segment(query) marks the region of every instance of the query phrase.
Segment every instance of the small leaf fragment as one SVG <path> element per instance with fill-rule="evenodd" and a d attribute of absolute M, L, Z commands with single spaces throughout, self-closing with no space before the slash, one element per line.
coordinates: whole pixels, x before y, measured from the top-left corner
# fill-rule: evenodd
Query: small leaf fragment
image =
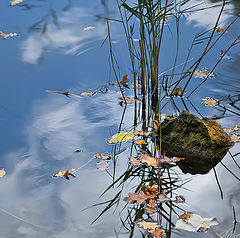
<path fill-rule="evenodd" d="M 121 107 L 124 103 L 127 104 L 128 104 L 138 101 L 137 99 L 133 99 L 128 97 L 123 97 L 125 98 L 121 97 L 120 99 L 120 103 Z"/>
<path fill-rule="evenodd" d="M 148 233 L 152 234 L 154 238 L 162 238 L 164 235 L 164 231 L 160 228 L 156 228 L 158 229 L 150 229 L 149 228 Z"/>
<path fill-rule="evenodd" d="M 9 5 L 9 6 L 13 6 L 22 2 L 24 1 L 22 0 L 14 0 L 16 1 L 12 1 Z"/>
<path fill-rule="evenodd" d="M 234 128 L 226 129 L 224 129 L 225 132 L 230 133 L 234 132 L 239 130 L 237 123 Z"/>
<path fill-rule="evenodd" d="M 237 134 L 234 134 L 230 135 L 230 137 L 231 141 L 237 143 L 235 142 L 240 142 L 240 136 L 236 135 Z"/>
<path fill-rule="evenodd" d="M 9 34 L 3 33 L 1 30 L 0 32 L 0 36 L 4 37 L 3 38 L 3 40 L 9 37 L 18 36 L 20 35 L 16 33 L 7 33 Z"/>
<path fill-rule="evenodd" d="M 176 196 L 176 199 L 171 202 L 180 203 L 185 203 L 185 198 L 183 196 L 179 195 L 180 196 Z"/>
<path fill-rule="evenodd" d="M 119 142 L 123 142 L 133 140 L 134 136 L 134 133 L 126 132 L 127 131 L 122 131 L 114 135 L 109 139 L 108 138 L 108 143 L 111 144 L 115 144 Z"/>
<path fill-rule="evenodd" d="M 202 103 L 208 106 L 215 106 L 219 105 L 219 102 L 217 100 L 209 98 L 204 98 Z"/>
<path fill-rule="evenodd" d="M 68 180 L 69 180 L 69 175 L 75 178 L 76 178 L 74 174 L 70 173 L 76 170 L 74 168 L 70 169 L 72 170 L 60 171 L 56 174 L 52 176 L 55 177 L 63 177 Z"/>
<path fill-rule="evenodd" d="M 94 156 L 97 158 L 105 160 L 111 160 L 111 156 L 106 155 L 102 154 L 98 154 L 98 153 Z"/>
<path fill-rule="evenodd" d="M 96 92 L 84 92 L 80 94 L 83 96 L 93 96 L 97 94 Z"/>
<path fill-rule="evenodd" d="M 152 222 L 141 221 L 136 224 L 141 228 L 146 229 L 155 229 L 161 226 L 156 223 Z"/>
<path fill-rule="evenodd" d="M 170 93 L 170 96 L 181 96 L 187 92 L 183 91 L 184 90 L 180 87 L 176 88 Z"/>
<path fill-rule="evenodd" d="M 83 31 L 87 31 L 95 29 L 95 27 L 91 26 L 87 26 L 89 27 L 85 27 L 83 30 Z"/>
<path fill-rule="evenodd" d="M 143 140 L 138 140 L 133 142 L 135 143 L 133 144 L 142 145 L 147 145 L 148 143 Z"/>
<path fill-rule="evenodd" d="M 148 136 L 153 132 L 145 131 L 141 131 L 143 130 L 139 131 L 135 129 L 134 130 L 134 135 L 139 136 Z"/>
<path fill-rule="evenodd" d="M 6 175 L 6 171 L 3 169 L 1 169 L 0 172 L 0 178 L 4 177 Z"/>

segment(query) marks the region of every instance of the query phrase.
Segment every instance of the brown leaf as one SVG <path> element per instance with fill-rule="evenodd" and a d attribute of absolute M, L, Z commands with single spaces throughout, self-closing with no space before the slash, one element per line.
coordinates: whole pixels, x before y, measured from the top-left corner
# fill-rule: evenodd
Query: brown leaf
<path fill-rule="evenodd" d="M 219 27 L 218 27 L 214 30 L 217 32 L 224 32 L 224 29 Z"/>
<path fill-rule="evenodd" d="M 69 175 L 73 177 L 75 177 L 75 175 L 70 172 L 72 172 L 76 170 L 74 168 L 70 169 L 72 170 L 60 171 L 56 174 L 52 176 L 55 177 L 63 177 L 68 180 L 69 180 Z"/>
<path fill-rule="evenodd" d="M 176 88 L 170 93 L 170 96 L 180 96 L 184 94 L 185 93 L 187 92 L 183 91 L 184 90 L 180 87 Z"/>
<path fill-rule="evenodd" d="M 152 234 L 154 238 L 162 238 L 164 235 L 164 231 L 160 228 L 156 228 L 158 229 L 150 229 L 149 228 L 148 233 L 151 233 Z"/>
<path fill-rule="evenodd" d="M 142 221 L 137 223 L 139 227 L 140 227 L 144 229 L 154 229 L 159 227 L 160 226 L 156 223 L 150 222 Z"/>
<path fill-rule="evenodd" d="M 238 131 L 238 128 L 239 130 L 237 123 L 234 128 L 228 129 L 224 129 L 225 132 L 230 133 L 237 131 Z"/>
<path fill-rule="evenodd" d="M 98 154 L 98 153 L 94 156 L 97 158 L 105 160 L 111 160 L 111 157 L 107 155 L 102 154 Z"/>
<path fill-rule="evenodd" d="M 10 6 L 12 6 L 20 3 L 24 1 L 22 0 L 14 0 L 16 1 L 12 1 L 9 5 Z"/>
<path fill-rule="evenodd" d="M 160 159 L 160 163 L 166 163 L 170 164 L 171 163 L 175 163 L 181 160 L 184 160 L 184 158 L 182 158 L 174 157 L 170 158 L 166 156 L 165 155 L 164 153 L 163 155 Z"/>
<path fill-rule="evenodd" d="M 146 154 L 139 154 L 139 158 L 140 158 L 142 163 L 147 163 L 148 166 L 156 166 L 160 163 L 159 162 L 158 158 L 156 158 L 149 156 Z"/>
<path fill-rule="evenodd" d="M 186 222 L 188 222 L 189 218 L 193 215 L 191 213 L 187 213 L 183 212 L 185 213 L 181 215 L 180 214 L 179 219 L 181 219 Z"/>
<path fill-rule="evenodd" d="M 125 201 L 128 202 L 136 203 L 140 205 L 141 204 L 149 197 L 145 195 L 143 191 L 140 190 L 139 194 L 131 193 L 129 193 L 128 197 L 125 198 Z"/>
<path fill-rule="evenodd" d="M 125 98 L 120 98 L 120 104 L 121 106 L 125 103 L 126 104 L 134 103 L 132 102 L 139 101 L 137 99 L 133 99 L 128 97 L 123 97 Z"/>
<path fill-rule="evenodd" d="M 217 100 L 209 98 L 204 98 L 202 103 L 208 106 L 217 106 L 219 103 Z"/>
<path fill-rule="evenodd" d="M 138 140 L 133 142 L 135 143 L 133 144 L 142 145 L 147 145 L 148 143 L 143 140 Z"/>
<path fill-rule="evenodd" d="M 159 194 L 156 200 L 157 203 L 164 203 L 170 201 L 170 197 L 169 199 L 165 194 Z"/>
<path fill-rule="evenodd" d="M 157 212 L 154 208 L 153 210 L 153 208 L 150 204 L 147 204 L 145 208 L 145 210 L 148 212 L 146 213 L 153 214 Z"/>
<path fill-rule="evenodd" d="M 240 142 L 240 136 L 236 135 L 237 134 L 233 134 L 229 136 L 231 137 L 230 138 L 232 142 Z"/>
<path fill-rule="evenodd" d="M 132 156 L 131 156 L 129 160 L 129 163 L 133 166 L 137 166 L 135 167 L 142 165 L 142 164 L 141 160 L 138 159 Z"/>
<path fill-rule="evenodd" d="M 152 132 L 147 131 L 145 132 L 141 130 L 142 131 L 139 131 L 135 129 L 134 130 L 134 135 L 139 136 L 149 136 Z"/>
<path fill-rule="evenodd" d="M 117 84 L 117 82 L 116 81 L 115 81 L 108 82 L 110 83 L 108 84 L 113 86 Z"/>
<path fill-rule="evenodd" d="M 119 83 L 125 87 L 125 88 L 129 88 L 130 87 L 126 84 L 130 81 L 129 80 L 127 75 L 124 75 L 123 78 Z"/>
<path fill-rule="evenodd" d="M 185 198 L 183 196 L 179 195 L 180 196 L 176 196 L 176 199 L 171 202 L 180 203 L 185 203 Z"/>

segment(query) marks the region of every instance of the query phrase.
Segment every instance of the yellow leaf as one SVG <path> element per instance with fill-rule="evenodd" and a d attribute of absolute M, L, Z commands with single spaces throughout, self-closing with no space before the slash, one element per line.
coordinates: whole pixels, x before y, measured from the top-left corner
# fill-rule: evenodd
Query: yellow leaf
<path fill-rule="evenodd" d="M 108 143 L 111 144 L 115 144 L 119 142 L 123 142 L 133 140 L 134 136 L 134 133 L 130 133 L 125 131 L 122 131 L 114 135 L 109 139 L 108 138 Z"/>
<path fill-rule="evenodd" d="M 105 160 L 109 160 L 112 158 L 110 156 L 102 154 L 98 154 L 98 153 L 94 156 L 97 158 Z"/>
<path fill-rule="evenodd" d="M 80 94 L 83 96 L 92 96 L 96 94 L 96 92 L 84 92 Z"/>
<path fill-rule="evenodd" d="M 4 169 L 1 169 L 0 172 L 0 178 L 4 177 L 6 173 Z"/>
<path fill-rule="evenodd" d="M 76 170 L 74 168 L 70 169 L 72 170 L 60 171 L 56 174 L 52 176 L 55 177 L 63 177 L 68 180 L 69 180 L 69 175 L 73 177 L 75 177 L 75 175 L 70 172 L 72 172 Z"/>
<path fill-rule="evenodd" d="M 236 135 L 237 134 L 233 134 L 229 136 L 231 137 L 230 138 L 232 142 L 240 142 L 240 136 Z"/>
<path fill-rule="evenodd" d="M 9 5 L 10 6 L 12 6 L 20 3 L 24 1 L 22 0 L 14 0 L 16 1 L 12 1 Z"/>

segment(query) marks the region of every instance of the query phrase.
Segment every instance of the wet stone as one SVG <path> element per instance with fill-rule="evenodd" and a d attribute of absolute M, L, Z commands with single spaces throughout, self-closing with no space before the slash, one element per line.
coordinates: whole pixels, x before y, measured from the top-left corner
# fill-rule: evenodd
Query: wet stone
<path fill-rule="evenodd" d="M 176 119 L 166 119 L 161 124 L 157 133 L 157 140 L 159 144 L 159 134 L 161 128 L 162 143 L 162 147 L 167 156 L 172 156 L 183 157 L 186 159 L 176 163 L 184 173 L 199 174 L 206 174 L 215 166 L 220 162 L 227 152 L 227 151 L 232 144 L 230 138 L 218 122 L 212 119 L 206 118 L 201 119 L 194 115 L 184 110 Z"/>

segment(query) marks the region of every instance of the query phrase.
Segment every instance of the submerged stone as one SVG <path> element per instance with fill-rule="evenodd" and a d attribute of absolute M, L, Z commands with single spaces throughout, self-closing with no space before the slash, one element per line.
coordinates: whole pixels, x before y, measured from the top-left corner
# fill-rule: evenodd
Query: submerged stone
<path fill-rule="evenodd" d="M 176 119 L 166 119 L 160 126 L 157 135 L 157 140 L 159 144 L 159 134 L 161 130 L 161 141 L 163 150 L 167 156 L 171 156 L 184 157 L 185 159 L 178 162 L 177 164 L 184 173 L 199 174 L 206 174 L 215 166 L 220 162 L 227 152 L 228 148 L 233 144 L 230 138 L 221 126 L 221 125 L 214 120 L 207 118 L 201 119 L 194 115 L 184 110 Z"/>

